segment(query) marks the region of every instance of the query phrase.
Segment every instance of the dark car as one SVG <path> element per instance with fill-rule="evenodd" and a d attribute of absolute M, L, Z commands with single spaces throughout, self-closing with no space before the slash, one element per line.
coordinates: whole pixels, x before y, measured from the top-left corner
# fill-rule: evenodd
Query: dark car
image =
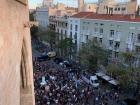
<path fill-rule="evenodd" d="M 126 99 L 124 99 L 121 104 L 122 105 L 137 105 L 138 104 L 137 100 L 128 98 Z"/>
<path fill-rule="evenodd" d="M 43 55 L 45 56 L 41 56 L 36 59 L 40 62 L 44 61 L 49 60 L 49 59 L 48 55 Z"/>
<path fill-rule="evenodd" d="M 55 58 L 54 61 L 57 65 L 58 64 L 64 61 L 63 60 L 62 58 Z"/>
<path fill-rule="evenodd" d="M 72 67 L 72 64 L 68 61 L 63 61 L 64 65 L 67 67 Z"/>

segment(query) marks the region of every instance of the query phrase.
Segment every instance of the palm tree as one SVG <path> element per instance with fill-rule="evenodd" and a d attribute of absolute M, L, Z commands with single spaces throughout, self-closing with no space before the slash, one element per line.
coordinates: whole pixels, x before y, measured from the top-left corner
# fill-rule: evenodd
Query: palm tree
<path fill-rule="evenodd" d="M 48 42 L 50 45 L 51 50 L 52 49 L 56 47 L 54 47 L 56 40 L 56 35 L 55 31 L 49 28 L 48 30 L 42 31 L 39 32 L 38 35 L 42 40 Z"/>
<path fill-rule="evenodd" d="M 71 38 L 64 38 L 66 39 L 61 39 L 58 43 L 58 47 L 60 50 L 60 55 L 64 57 L 68 57 L 69 55 L 70 53 L 71 55 L 71 49 L 72 49 L 74 45 Z"/>

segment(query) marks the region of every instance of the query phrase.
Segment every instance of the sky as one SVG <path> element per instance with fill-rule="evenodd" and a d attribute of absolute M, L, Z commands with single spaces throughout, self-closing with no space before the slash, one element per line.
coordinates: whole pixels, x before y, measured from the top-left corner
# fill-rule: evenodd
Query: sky
<path fill-rule="evenodd" d="M 77 4 L 77 0 L 54 0 L 54 4 L 55 3 L 59 2 L 67 4 L 70 6 L 75 6 L 76 8 Z M 36 6 L 41 4 L 43 0 L 28 0 L 29 2 L 29 8 L 35 8 Z M 90 2 L 88 3 L 93 2 L 97 2 L 99 0 L 85 0 L 85 2 Z M 126 0 L 117 0 L 121 2 L 122 1 L 128 1 Z M 140 0 L 136 0 L 138 1 L 138 4 L 140 4 Z"/>

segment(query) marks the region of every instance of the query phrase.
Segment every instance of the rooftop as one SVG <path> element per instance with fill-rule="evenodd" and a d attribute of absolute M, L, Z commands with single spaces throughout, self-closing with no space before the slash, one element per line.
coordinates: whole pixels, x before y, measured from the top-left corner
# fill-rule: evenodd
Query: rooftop
<path fill-rule="evenodd" d="M 136 16 L 132 15 L 134 16 L 130 15 L 116 14 L 111 14 L 113 15 L 109 14 L 99 14 L 91 12 L 81 12 L 77 14 L 76 14 L 70 17 L 75 18 L 80 18 L 91 19 L 95 19 L 108 20 L 123 21 L 136 22 L 140 22 L 140 16 Z"/>

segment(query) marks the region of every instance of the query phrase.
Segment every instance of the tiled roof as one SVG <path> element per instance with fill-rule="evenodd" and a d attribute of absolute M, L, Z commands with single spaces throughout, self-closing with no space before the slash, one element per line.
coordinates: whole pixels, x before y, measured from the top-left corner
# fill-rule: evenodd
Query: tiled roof
<path fill-rule="evenodd" d="M 136 16 L 135 19 L 132 19 L 130 15 L 126 15 L 116 14 L 111 15 L 109 14 L 98 14 L 91 12 L 80 12 L 80 13 L 73 15 L 72 18 L 81 18 L 90 19 L 94 19 L 109 20 L 124 21 L 136 22 L 140 22 L 140 16 Z"/>

